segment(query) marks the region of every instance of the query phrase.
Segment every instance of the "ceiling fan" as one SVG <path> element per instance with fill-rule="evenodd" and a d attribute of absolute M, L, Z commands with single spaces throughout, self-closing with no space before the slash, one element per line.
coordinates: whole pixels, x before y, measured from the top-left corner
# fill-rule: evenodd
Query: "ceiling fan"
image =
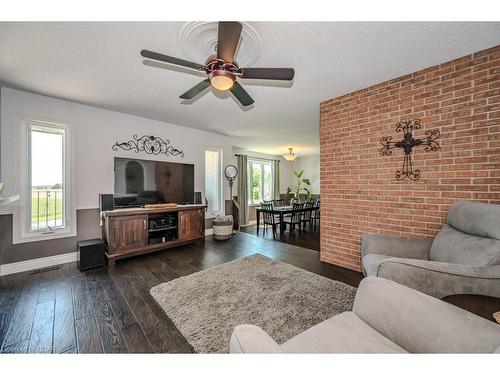
<path fill-rule="evenodd" d="M 141 55 L 145 58 L 159 61 L 194 69 L 199 71 L 203 71 L 207 74 L 207 78 L 190 89 L 179 97 L 183 99 L 191 99 L 206 89 L 211 85 L 216 89 L 222 91 L 229 90 L 243 106 L 252 105 L 254 101 L 243 87 L 237 82 L 237 78 L 248 79 L 282 80 L 291 81 L 294 77 L 294 68 L 240 68 L 235 60 L 235 54 L 240 39 L 242 28 L 242 24 L 238 22 L 218 22 L 218 37 L 216 54 L 209 56 L 204 65 L 146 50 L 141 50 Z"/>

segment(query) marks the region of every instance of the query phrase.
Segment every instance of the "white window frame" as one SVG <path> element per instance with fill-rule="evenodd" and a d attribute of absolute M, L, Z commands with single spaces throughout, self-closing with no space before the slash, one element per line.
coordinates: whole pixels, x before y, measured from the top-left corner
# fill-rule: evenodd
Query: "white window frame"
<path fill-rule="evenodd" d="M 248 204 L 250 206 L 258 206 L 262 202 L 254 202 L 253 198 L 252 189 L 252 176 L 253 168 L 250 168 L 251 165 L 256 164 L 260 165 L 261 173 L 261 179 L 260 183 L 261 189 L 261 197 L 263 202 L 265 200 L 264 197 L 265 192 L 264 187 L 264 165 L 269 165 L 271 168 L 271 193 L 270 191 L 271 200 L 274 199 L 275 194 L 274 193 L 274 175 L 273 170 L 274 170 L 273 166 L 272 161 L 268 161 L 248 158 L 247 164 L 248 176 L 248 187 L 247 185 L 249 201 Z"/>
<path fill-rule="evenodd" d="M 207 211 L 205 216 L 209 218 L 215 217 L 223 214 L 225 210 L 224 205 L 225 205 L 224 198 L 223 164 L 223 149 L 219 147 L 209 147 L 205 149 L 203 154 L 204 156 L 204 163 L 205 169 L 204 180 L 204 184 L 206 184 L 206 180 L 205 176 L 206 172 L 206 167 L 205 163 L 206 159 L 206 151 L 219 152 L 219 185 L 220 189 L 219 194 L 219 211 Z M 206 196 L 206 185 L 205 187 L 205 198 Z"/>
<path fill-rule="evenodd" d="M 19 184 L 17 189 L 20 193 L 19 205 L 15 206 L 13 212 L 13 244 L 77 236 L 76 219 L 76 166 L 75 159 L 76 143 L 73 126 L 59 122 L 53 122 L 27 117 L 20 117 L 14 122 L 18 125 L 15 130 L 13 139 L 19 142 L 19 152 L 17 161 L 13 163 L 12 170 L 17 172 L 17 176 L 13 176 L 15 181 Z M 31 230 L 31 211 L 29 206 L 31 199 L 31 175 L 30 142 L 32 126 L 64 131 L 64 158 L 63 162 L 64 188 L 64 217 L 65 223 L 64 227 L 41 230 Z"/>

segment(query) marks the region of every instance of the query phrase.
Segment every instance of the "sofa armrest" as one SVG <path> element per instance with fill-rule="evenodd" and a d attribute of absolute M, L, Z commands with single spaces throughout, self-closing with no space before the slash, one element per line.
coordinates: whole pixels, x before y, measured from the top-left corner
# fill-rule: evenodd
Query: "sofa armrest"
<path fill-rule="evenodd" d="M 410 353 L 493 353 L 500 344 L 500 326 L 457 307 L 394 282 L 377 277 L 369 277 L 362 280 L 357 291 L 353 307 L 353 312 L 371 327 Z"/>
<path fill-rule="evenodd" d="M 230 342 L 230 353 L 284 353 L 280 345 L 275 342 L 267 333 L 257 326 L 251 325 L 238 325 L 233 331 Z"/>
<path fill-rule="evenodd" d="M 480 266 L 476 266 L 456 264 L 413 259 L 393 258 L 388 258 L 380 264 L 377 276 L 395 281 L 422 292 L 440 299 L 449 295 L 464 294 L 472 294 L 488 296 L 500 298 L 500 265 Z"/>
<path fill-rule="evenodd" d="M 427 238 L 417 239 L 395 236 L 391 236 L 379 234 L 366 234 L 362 237 L 361 252 L 362 257 L 368 254 L 377 254 L 395 257 L 418 259 L 429 259 L 429 253 L 434 238 Z"/>

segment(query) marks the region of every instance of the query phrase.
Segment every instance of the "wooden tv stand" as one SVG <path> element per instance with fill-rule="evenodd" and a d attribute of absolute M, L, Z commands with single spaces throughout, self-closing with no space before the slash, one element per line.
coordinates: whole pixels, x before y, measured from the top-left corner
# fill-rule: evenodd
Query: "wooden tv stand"
<path fill-rule="evenodd" d="M 166 249 L 181 245 L 198 241 L 205 241 L 205 205 L 180 205 L 176 207 L 160 208 L 141 208 L 119 209 L 108 211 L 102 213 L 103 225 L 103 237 L 107 245 L 106 255 L 110 266 L 115 264 L 116 260 L 133 256 Z M 158 227 L 157 222 L 162 219 L 171 224 Z"/>

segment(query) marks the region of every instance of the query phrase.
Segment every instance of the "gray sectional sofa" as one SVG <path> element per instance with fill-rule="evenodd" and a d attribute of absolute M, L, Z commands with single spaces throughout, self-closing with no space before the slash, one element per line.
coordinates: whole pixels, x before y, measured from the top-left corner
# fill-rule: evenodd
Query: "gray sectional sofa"
<path fill-rule="evenodd" d="M 375 234 L 368 234 L 363 237 L 361 250 L 363 271 L 368 276 L 376 276 L 392 280 L 438 298 L 459 294 L 475 294 L 500 298 L 500 205 L 466 201 L 456 201 L 449 209 L 447 223 L 435 238 L 413 239 Z"/>
<path fill-rule="evenodd" d="M 261 329 L 252 325 L 240 325 L 235 328 L 231 338 L 230 353 L 500 353 L 500 325 L 494 323 L 445 302 L 391 281 L 375 277 L 368 277 L 362 281 L 357 291 L 352 312 L 345 312 L 327 320 L 309 329 L 280 345 Z"/>

